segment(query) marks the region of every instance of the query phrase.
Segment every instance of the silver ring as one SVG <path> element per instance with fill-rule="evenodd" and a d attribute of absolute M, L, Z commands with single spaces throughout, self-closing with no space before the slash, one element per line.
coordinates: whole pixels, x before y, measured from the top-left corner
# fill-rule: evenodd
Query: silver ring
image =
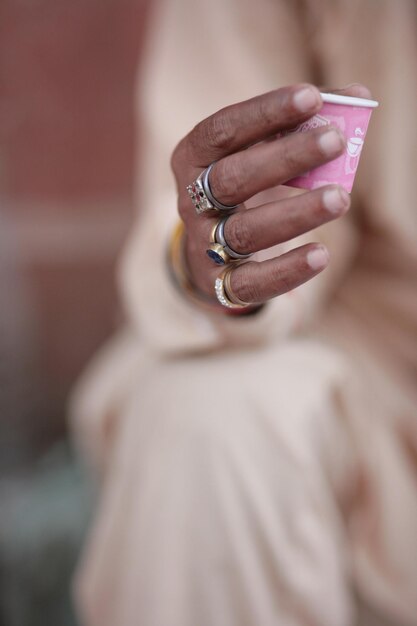
<path fill-rule="evenodd" d="M 228 220 L 230 216 L 226 216 L 220 220 L 216 229 L 215 236 L 216 242 L 222 246 L 224 250 L 232 259 L 246 259 L 250 257 L 252 253 L 247 253 L 243 254 L 235 251 L 228 245 L 225 239 L 224 232 L 225 224 L 227 220 Z"/>
<path fill-rule="evenodd" d="M 211 260 L 218 265 L 225 265 L 231 261 L 231 259 L 227 252 L 225 251 L 224 246 L 220 244 L 217 238 L 216 233 L 219 225 L 222 220 L 220 219 L 215 222 L 212 228 L 210 236 L 209 246 L 206 250 L 206 253 Z"/>
<path fill-rule="evenodd" d="M 187 186 L 187 191 L 195 208 L 196 213 L 200 214 L 215 208 L 208 198 L 203 185 L 203 176 L 205 172 L 203 171 L 193 183 Z"/>
<path fill-rule="evenodd" d="M 213 209 L 220 211 L 229 212 L 237 208 L 239 205 L 228 206 L 221 203 L 214 197 L 211 191 L 209 180 L 209 174 L 215 162 L 213 162 L 203 171 L 193 183 L 187 186 L 187 191 L 191 199 L 197 213 L 200 214 Z"/>
<path fill-rule="evenodd" d="M 205 194 L 210 202 L 217 210 L 224 211 L 230 211 L 236 209 L 238 205 L 229 206 L 223 204 L 216 199 L 212 193 L 209 181 L 209 175 L 215 163 L 216 162 L 212 162 L 206 169 L 202 174 L 202 183 Z"/>

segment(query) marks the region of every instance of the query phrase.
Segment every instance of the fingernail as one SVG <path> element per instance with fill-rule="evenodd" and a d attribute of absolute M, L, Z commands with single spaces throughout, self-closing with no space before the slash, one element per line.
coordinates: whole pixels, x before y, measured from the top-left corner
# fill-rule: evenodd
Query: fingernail
<path fill-rule="evenodd" d="M 307 261 L 309 266 L 315 271 L 322 269 L 328 264 L 329 258 L 329 254 L 327 250 L 324 246 L 319 246 L 308 252 L 307 257 Z"/>
<path fill-rule="evenodd" d="M 350 198 L 348 194 L 343 188 L 339 187 L 335 187 L 324 191 L 322 199 L 324 207 L 330 212 L 336 214 L 342 213 L 348 209 L 350 201 Z"/>
<path fill-rule="evenodd" d="M 305 113 L 312 110 L 319 104 L 319 100 L 316 92 L 312 89 L 308 87 L 304 87 L 295 93 L 293 97 L 293 102 L 296 109 L 301 112 Z"/>
<path fill-rule="evenodd" d="M 332 156 L 338 154 L 344 146 L 344 141 L 343 137 L 341 133 L 338 129 L 333 128 L 328 130 L 319 136 L 318 141 L 319 146 L 323 153 L 327 156 Z"/>

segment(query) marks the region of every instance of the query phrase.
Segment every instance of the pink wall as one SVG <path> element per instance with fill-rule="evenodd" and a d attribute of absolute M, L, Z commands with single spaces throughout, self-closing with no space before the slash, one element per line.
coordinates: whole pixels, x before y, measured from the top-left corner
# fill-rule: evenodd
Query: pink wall
<path fill-rule="evenodd" d="M 38 2 L 3 0 L 0 4 L 0 215 L 3 225 L 3 235 L 12 245 L 0 249 L 0 258 L 13 274 L 12 289 L 7 295 L 0 290 L 0 327 L 8 334 L 12 322 L 16 339 L 13 350 L 21 357 L 13 376 L 13 384 L 26 386 L 29 378 L 35 391 L 28 399 L 24 415 L 29 414 L 33 440 L 47 438 L 63 428 L 65 395 L 82 366 L 115 325 L 119 313 L 113 277 L 115 259 L 128 228 L 132 209 L 132 179 L 134 146 L 133 105 L 133 83 L 145 27 L 146 0 L 42 0 Z M 8 311 L 14 307 L 15 315 L 2 316 L 2 300 L 8 297 Z M 7 359 L 7 348 L 0 344 L 0 355 Z M 9 417 L 14 420 L 14 407 L 11 399 Z"/>

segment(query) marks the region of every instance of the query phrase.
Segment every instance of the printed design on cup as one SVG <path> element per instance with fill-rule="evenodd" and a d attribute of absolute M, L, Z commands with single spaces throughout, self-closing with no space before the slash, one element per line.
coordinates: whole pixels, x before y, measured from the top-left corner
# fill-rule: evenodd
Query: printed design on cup
<path fill-rule="evenodd" d="M 321 127 L 329 125 L 330 121 L 326 118 L 318 114 L 317 114 L 305 122 L 299 125 L 295 128 L 288 131 L 286 134 L 304 132 L 315 129 Z"/>
<path fill-rule="evenodd" d="M 364 141 L 361 137 L 364 137 L 366 133 L 359 126 L 355 130 L 355 136 L 348 139 L 347 144 L 347 156 L 345 162 L 345 174 L 353 174 L 356 172 L 359 162 L 359 158 L 363 147 Z"/>

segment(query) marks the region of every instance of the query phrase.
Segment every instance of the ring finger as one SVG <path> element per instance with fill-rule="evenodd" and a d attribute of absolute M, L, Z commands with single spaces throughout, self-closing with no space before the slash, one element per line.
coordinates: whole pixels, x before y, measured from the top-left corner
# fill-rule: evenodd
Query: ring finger
<path fill-rule="evenodd" d="M 228 217 L 224 226 L 224 236 L 228 246 L 234 251 L 240 254 L 253 253 L 292 239 L 342 215 L 347 211 L 350 205 L 350 196 L 343 188 L 337 185 L 330 185 L 325 187 L 293 197 L 270 203 L 248 210 L 237 212 Z"/>

